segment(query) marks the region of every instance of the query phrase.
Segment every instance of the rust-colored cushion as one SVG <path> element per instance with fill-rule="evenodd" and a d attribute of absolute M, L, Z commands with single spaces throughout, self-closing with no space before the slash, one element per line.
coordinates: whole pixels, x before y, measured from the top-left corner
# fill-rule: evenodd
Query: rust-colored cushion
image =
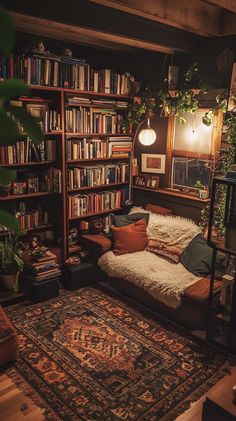
<path fill-rule="evenodd" d="M 18 342 L 16 332 L 15 330 L 8 319 L 2 307 L 0 305 L 0 365 L 5 364 L 11 361 L 14 361 L 18 356 Z"/>
<path fill-rule="evenodd" d="M 171 216 L 172 215 L 172 211 L 170 209 L 153 204 L 147 204 L 145 208 L 147 210 L 154 213 L 164 215 L 166 216 L 167 215 Z"/>
<path fill-rule="evenodd" d="M 146 224 L 144 218 L 134 223 L 126 226 L 120 227 L 111 226 L 111 230 L 113 238 L 113 251 L 115 255 L 119 255 L 123 254 L 132 253 L 144 250 L 148 244 L 148 239 L 146 229 Z"/>
<path fill-rule="evenodd" d="M 82 235 L 81 237 L 81 241 L 83 245 L 87 248 L 94 254 L 99 256 L 108 251 L 111 250 L 112 246 L 111 240 L 105 236 L 100 234 L 90 234 L 86 235 Z"/>

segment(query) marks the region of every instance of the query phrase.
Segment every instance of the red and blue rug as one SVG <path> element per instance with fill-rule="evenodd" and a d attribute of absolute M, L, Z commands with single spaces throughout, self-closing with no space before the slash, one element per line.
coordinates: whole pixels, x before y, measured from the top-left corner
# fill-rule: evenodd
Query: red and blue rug
<path fill-rule="evenodd" d="M 23 307 L 19 305 L 7 309 L 7 313 L 18 333 L 20 348 L 20 358 L 14 366 L 7 370 L 7 374 L 41 407 L 45 409 L 46 420 L 87 421 L 140 420 L 144 421 L 173 420 L 218 381 L 225 373 L 230 364 L 225 355 L 188 335 L 181 333 L 166 322 L 157 322 L 151 315 L 145 314 L 138 309 L 110 293 L 105 293 L 100 290 L 91 288 L 85 288 L 72 292 L 63 292 L 60 297 L 40 304 Z"/>

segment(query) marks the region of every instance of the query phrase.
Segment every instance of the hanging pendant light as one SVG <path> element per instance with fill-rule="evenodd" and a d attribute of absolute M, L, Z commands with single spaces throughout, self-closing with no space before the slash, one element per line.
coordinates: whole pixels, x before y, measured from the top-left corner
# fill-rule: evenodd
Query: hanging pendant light
<path fill-rule="evenodd" d="M 154 130 L 151 128 L 150 127 L 150 119 L 148 116 L 147 121 L 147 128 L 142 129 L 140 132 L 138 137 L 141 144 L 146 146 L 150 146 L 151 145 L 155 142 L 156 138 L 156 134 Z"/>

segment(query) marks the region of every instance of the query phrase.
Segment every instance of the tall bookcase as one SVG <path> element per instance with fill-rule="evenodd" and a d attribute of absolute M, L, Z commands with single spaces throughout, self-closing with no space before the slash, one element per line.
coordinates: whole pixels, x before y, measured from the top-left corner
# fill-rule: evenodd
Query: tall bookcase
<path fill-rule="evenodd" d="M 96 100 L 129 101 L 129 95 L 112 94 L 103 92 L 85 91 L 61 87 L 34 85 L 29 85 L 31 89 L 30 97 L 42 97 L 52 102 L 53 106 L 61 116 L 60 129 L 44 132 L 46 139 L 56 139 L 56 159 L 54 163 L 50 161 L 3 164 L 5 167 L 21 170 L 45 172 L 53 164 L 61 173 L 61 183 L 60 192 L 56 193 L 47 191 L 43 192 L 35 192 L 23 194 L 0 197 L 0 203 L 7 207 L 9 202 L 23 200 L 29 202 L 33 205 L 38 203 L 43 204 L 45 203 L 48 210 L 49 218 L 49 224 L 28 229 L 26 233 L 46 230 L 52 227 L 55 231 L 57 239 L 57 243 L 62 250 L 62 262 L 65 262 L 70 254 L 70 250 L 68 239 L 69 227 L 74 224 L 83 219 L 88 219 L 95 216 L 104 215 L 121 210 L 125 204 L 124 191 L 123 198 L 119 206 L 105 206 L 106 209 L 94 208 L 92 212 L 84 212 L 75 216 L 69 214 L 69 203 L 72 197 L 83 194 L 89 196 L 90 200 L 94 193 L 102 193 L 109 189 L 110 192 L 116 191 L 120 191 L 132 181 L 129 178 L 109 183 L 108 182 L 95 185 L 86 185 L 82 187 L 74 188 L 68 188 L 68 169 L 73 170 L 74 166 L 79 166 L 104 165 L 119 163 L 127 164 L 127 169 L 131 164 L 130 157 L 130 153 L 124 156 L 109 156 L 105 154 L 99 157 L 93 157 L 73 159 L 68 159 L 68 140 L 73 139 L 77 139 L 79 143 L 84 139 L 101 139 L 105 142 L 111 141 L 113 137 L 119 138 L 128 137 L 132 142 L 132 135 L 127 133 L 110 131 L 106 133 L 103 126 L 102 132 L 87 130 L 84 132 L 74 130 L 71 132 L 67 130 L 66 111 L 68 108 L 68 98 L 72 95 L 88 101 Z M 90 113 L 94 109 L 99 109 L 99 104 L 88 103 L 90 104 L 80 105 L 84 109 L 88 108 Z M 21 137 L 25 135 L 20 134 Z"/>

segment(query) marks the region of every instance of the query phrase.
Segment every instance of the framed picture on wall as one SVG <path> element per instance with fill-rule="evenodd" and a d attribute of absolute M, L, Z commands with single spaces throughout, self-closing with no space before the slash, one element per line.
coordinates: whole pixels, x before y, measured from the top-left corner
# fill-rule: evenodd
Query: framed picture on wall
<path fill-rule="evenodd" d="M 233 63 L 232 67 L 232 71 L 231 78 L 229 94 L 228 107 L 228 111 L 232 111 L 235 110 L 236 104 L 236 63 Z"/>
<path fill-rule="evenodd" d="M 166 155 L 162 154 L 142 154 L 141 161 L 141 170 L 142 172 L 151 173 L 165 174 L 165 163 Z"/>

